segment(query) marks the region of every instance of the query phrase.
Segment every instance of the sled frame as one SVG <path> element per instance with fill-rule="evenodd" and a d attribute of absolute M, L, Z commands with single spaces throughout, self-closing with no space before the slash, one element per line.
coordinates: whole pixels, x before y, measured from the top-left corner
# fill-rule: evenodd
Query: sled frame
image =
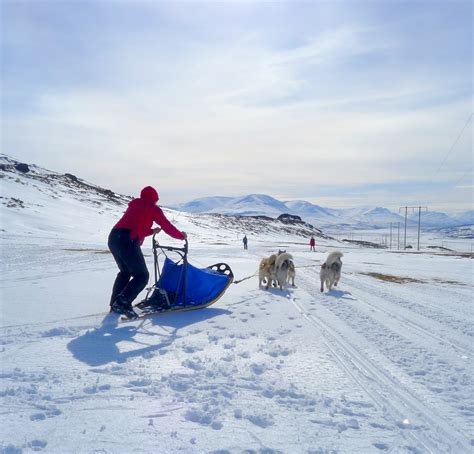
<path fill-rule="evenodd" d="M 161 289 L 157 285 L 161 275 L 159 261 L 159 257 L 162 253 L 168 258 L 167 252 L 176 253 L 179 257 L 177 264 L 183 262 L 183 277 L 182 282 L 178 285 L 177 294 L 179 294 L 180 286 L 182 291 L 183 299 L 183 305 L 179 308 L 174 309 L 174 312 L 192 310 L 206 307 L 217 301 L 225 292 L 234 279 L 233 273 L 230 267 L 225 263 L 218 263 L 208 266 L 207 268 L 229 277 L 229 281 L 221 293 L 213 300 L 202 305 L 187 305 L 187 278 L 188 256 L 189 244 L 187 238 L 183 247 L 161 245 L 156 238 L 157 234 L 153 234 L 152 241 L 152 246 L 154 261 L 154 285 L 149 288 L 147 293 L 145 299 L 137 304 L 138 307 L 149 299 L 150 294 L 157 289 L 162 291 L 171 307 L 175 301 L 171 302 L 166 291 Z M 169 311 L 162 311 L 163 314 Z"/>

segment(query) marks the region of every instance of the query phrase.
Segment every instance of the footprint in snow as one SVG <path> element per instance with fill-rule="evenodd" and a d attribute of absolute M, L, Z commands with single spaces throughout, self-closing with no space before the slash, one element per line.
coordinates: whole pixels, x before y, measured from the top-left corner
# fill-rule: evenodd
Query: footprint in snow
<path fill-rule="evenodd" d="M 196 423 L 206 426 L 211 426 L 214 430 L 219 430 L 223 427 L 222 423 L 217 421 L 213 421 L 212 415 L 207 412 L 196 409 L 191 409 L 186 412 L 184 416 L 185 420 Z"/>
<path fill-rule="evenodd" d="M 32 449 L 34 451 L 39 451 L 43 449 L 48 445 L 47 441 L 38 439 L 34 439 L 36 440 L 33 440 L 28 443 L 28 447 Z"/>
<path fill-rule="evenodd" d="M 184 352 L 187 353 L 193 353 L 198 352 L 204 350 L 203 348 L 199 347 L 189 346 L 185 346 L 183 349 Z"/>
<path fill-rule="evenodd" d="M 264 364 L 255 364 L 255 363 L 251 365 L 250 368 L 254 374 L 259 375 L 263 374 L 267 369 L 267 366 Z"/>
<path fill-rule="evenodd" d="M 130 381 L 129 382 L 125 387 L 144 387 L 148 386 L 152 384 L 152 380 L 150 379 L 139 379 Z"/>
<path fill-rule="evenodd" d="M 38 413 L 30 415 L 30 420 L 33 421 L 39 421 L 44 420 L 46 419 L 46 415 L 43 413 Z"/>
<path fill-rule="evenodd" d="M 270 414 L 262 414 L 258 415 L 247 415 L 245 418 L 255 425 L 264 429 L 273 425 L 274 425 L 274 420 L 272 415 Z"/>
<path fill-rule="evenodd" d="M 22 454 L 23 450 L 21 447 L 17 447 L 11 444 L 10 444 L 5 447 L 2 448 L 1 453 L 2 454 Z"/>
<path fill-rule="evenodd" d="M 199 371 L 204 369 L 204 367 L 202 363 L 199 359 L 193 360 L 188 360 L 190 359 L 186 360 L 181 363 L 183 366 L 196 371 Z"/>
<path fill-rule="evenodd" d="M 83 392 L 87 394 L 97 394 L 95 393 L 106 391 L 110 389 L 112 385 L 106 384 L 98 386 L 96 385 L 83 388 Z"/>

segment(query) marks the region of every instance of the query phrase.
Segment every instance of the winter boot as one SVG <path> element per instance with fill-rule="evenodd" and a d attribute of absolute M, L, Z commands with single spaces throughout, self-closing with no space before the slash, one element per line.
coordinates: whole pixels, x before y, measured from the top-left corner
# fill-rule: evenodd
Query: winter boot
<path fill-rule="evenodd" d="M 138 317 L 138 315 L 133 309 L 131 302 L 127 301 L 123 296 L 119 295 L 114 301 L 111 306 L 111 311 L 120 314 L 124 315 L 130 319 L 134 319 Z"/>

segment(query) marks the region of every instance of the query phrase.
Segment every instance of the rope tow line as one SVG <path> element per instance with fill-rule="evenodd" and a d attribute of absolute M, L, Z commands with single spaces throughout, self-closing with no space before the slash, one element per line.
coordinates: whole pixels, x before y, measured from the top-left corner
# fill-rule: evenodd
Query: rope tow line
<path fill-rule="evenodd" d="M 239 280 L 233 282 L 234 284 L 238 284 L 244 281 L 256 276 L 258 272 L 255 272 L 255 273 L 249 276 L 243 278 Z"/>
<path fill-rule="evenodd" d="M 258 271 L 253 274 L 249 276 L 243 278 L 233 282 L 234 284 L 238 284 L 253 277 L 257 276 L 258 272 Z M 301 268 L 310 268 L 321 265 L 315 265 L 297 266 L 295 267 L 296 269 Z"/>

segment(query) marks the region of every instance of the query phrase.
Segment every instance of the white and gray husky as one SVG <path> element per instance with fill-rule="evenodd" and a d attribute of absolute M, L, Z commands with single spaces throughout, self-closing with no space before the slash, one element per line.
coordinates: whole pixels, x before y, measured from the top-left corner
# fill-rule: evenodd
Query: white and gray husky
<path fill-rule="evenodd" d="M 324 284 L 326 284 L 327 289 L 331 292 L 333 285 L 337 286 L 341 276 L 342 264 L 341 258 L 344 254 L 338 251 L 335 251 L 329 254 L 325 262 L 321 266 L 320 275 L 321 287 L 320 289 L 322 293 L 324 290 Z"/>
<path fill-rule="evenodd" d="M 277 256 L 275 263 L 274 279 L 275 279 L 280 289 L 287 284 L 289 269 L 291 265 L 293 258 L 291 254 L 284 252 Z"/>
<path fill-rule="evenodd" d="M 292 261 L 293 257 L 284 251 L 279 251 L 278 254 L 272 254 L 270 257 L 262 259 L 259 266 L 259 286 L 266 284 L 265 288 L 268 289 L 272 284 L 278 286 L 282 291 L 282 287 L 287 283 L 289 277 L 291 277 L 291 267 L 294 266 Z M 293 278 L 293 285 L 294 283 L 294 276 Z"/>

